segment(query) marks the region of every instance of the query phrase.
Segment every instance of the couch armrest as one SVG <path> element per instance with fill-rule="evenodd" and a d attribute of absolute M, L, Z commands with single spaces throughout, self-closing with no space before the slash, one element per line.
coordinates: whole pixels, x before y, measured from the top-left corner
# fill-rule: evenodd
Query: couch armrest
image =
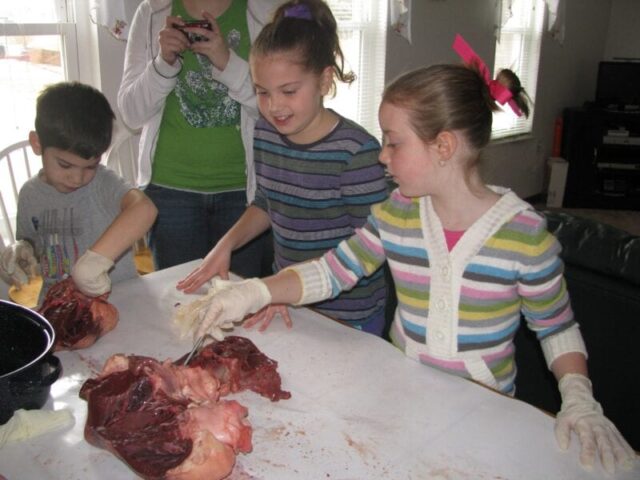
<path fill-rule="evenodd" d="M 578 217 L 568 213 L 552 211 L 543 211 L 549 231 L 557 237 L 562 247 L 561 256 L 565 263 L 587 269 L 608 276 L 630 282 L 635 285 L 640 285 L 640 237 L 635 236 L 614 227 L 596 221 Z"/>

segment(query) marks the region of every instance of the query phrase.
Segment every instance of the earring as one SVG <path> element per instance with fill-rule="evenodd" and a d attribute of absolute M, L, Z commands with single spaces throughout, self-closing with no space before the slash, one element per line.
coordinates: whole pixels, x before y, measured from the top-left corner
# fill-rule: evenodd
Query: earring
<path fill-rule="evenodd" d="M 441 167 L 445 167 L 446 163 L 446 161 L 442 160 L 439 161 L 439 166 Z"/>

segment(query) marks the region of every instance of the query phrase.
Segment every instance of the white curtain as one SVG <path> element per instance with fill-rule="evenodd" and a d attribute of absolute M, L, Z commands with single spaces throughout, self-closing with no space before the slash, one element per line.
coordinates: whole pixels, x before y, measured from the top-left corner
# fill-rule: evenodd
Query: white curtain
<path fill-rule="evenodd" d="M 115 37 L 121 40 L 127 40 L 129 28 L 135 12 L 142 0 L 91 0 L 91 20 L 95 23 L 105 28 Z"/>
<path fill-rule="evenodd" d="M 389 0 L 389 12 L 390 26 L 395 33 L 404 38 L 411 44 L 411 15 L 412 11 L 411 0 Z"/>
<path fill-rule="evenodd" d="M 562 44 L 564 43 L 565 24 L 566 0 L 544 0 L 548 13 L 548 31 L 555 40 Z M 512 6 L 515 0 L 495 0 L 495 22 L 494 27 L 496 40 L 500 41 L 500 34 L 502 28 L 512 15 Z"/>
<path fill-rule="evenodd" d="M 512 13 L 511 7 L 514 0 L 495 0 L 495 5 L 494 10 L 495 14 L 494 27 L 494 34 L 496 39 L 499 44 L 501 37 L 501 32 L 502 28 L 511 17 Z"/>
<path fill-rule="evenodd" d="M 548 30 L 554 39 L 561 44 L 564 42 L 566 10 L 566 0 L 544 0 L 547 6 L 548 12 Z"/>

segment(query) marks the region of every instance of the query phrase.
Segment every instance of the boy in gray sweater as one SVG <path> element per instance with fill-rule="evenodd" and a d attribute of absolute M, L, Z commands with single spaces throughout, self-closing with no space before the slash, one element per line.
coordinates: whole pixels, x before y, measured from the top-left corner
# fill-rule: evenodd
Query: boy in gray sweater
<path fill-rule="evenodd" d="M 111 281 L 123 280 L 137 276 L 131 246 L 146 233 L 156 218 L 157 209 L 146 195 L 100 164 L 101 156 L 111 144 L 114 114 L 108 102 L 102 93 L 90 86 L 75 82 L 62 82 L 46 88 L 37 99 L 35 130 L 29 133 L 29 141 L 35 154 L 42 156 L 43 168 L 22 187 L 19 194 L 16 238 L 31 243 L 41 268 L 43 279 L 41 299 L 51 285 L 71 275 L 79 290 L 90 296 L 99 296 L 111 290 Z"/>

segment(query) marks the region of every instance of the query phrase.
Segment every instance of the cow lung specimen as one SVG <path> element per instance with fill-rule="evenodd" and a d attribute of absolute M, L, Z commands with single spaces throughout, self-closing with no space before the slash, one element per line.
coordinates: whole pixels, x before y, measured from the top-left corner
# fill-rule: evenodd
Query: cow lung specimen
<path fill-rule="evenodd" d="M 252 448 L 251 438 L 252 430 L 247 418 L 247 409 L 233 400 L 219 400 L 220 396 L 246 389 L 250 389 L 274 401 L 291 397 L 290 393 L 281 390 L 281 379 L 276 369 L 277 363 L 265 355 L 249 340 L 243 337 L 230 336 L 223 341 L 210 344 L 191 360 L 189 366 L 182 366 L 183 358 L 173 363 L 169 360 L 162 362 L 147 357 L 115 355 L 108 360 L 99 377 L 84 382 L 79 395 L 88 402 L 88 414 L 85 426 L 85 438 L 90 444 L 109 450 L 145 479 L 194 480 L 215 480 L 224 478 L 232 472 L 237 452 L 248 453 Z"/>
<path fill-rule="evenodd" d="M 190 362 L 190 366 L 199 366 L 210 372 L 221 384 L 221 396 L 247 389 L 255 392 L 274 401 L 290 398 L 291 393 L 281 390 L 281 379 L 277 371 L 277 362 L 263 354 L 248 338 L 236 336 L 227 336 L 224 341 L 211 343 L 202 349 Z M 177 363 L 182 364 L 182 358 Z"/>
<path fill-rule="evenodd" d="M 86 296 L 78 290 L 70 277 L 52 286 L 48 291 L 39 312 L 52 324 L 56 335 L 55 350 L 70 350 L 86 348 L 94 344 L 97 339 L 114 328 L 118 321 L 118 313 L 116 308 L 107 301 L 108 294 L 95 298 Z"/>
<path fill-rule="evenodd" d="M 213 480 L 225 478 L 233 470 L 236 452 L 251 452 L 251 427 L 246 419 L 247 409 L 235 401 L 218 401 L 218 381 L 200 368 L 177 366 L 168 361 L 162 362 L 146 357 L 114 355 L 107 362 L 101 375 L 84 383 L 79 395 L 88 402 L 88 414 L 85 426 L 85 438 L 90 444 L 109 450 L 145 479 L 196 480 L 202 479 Z"/>

